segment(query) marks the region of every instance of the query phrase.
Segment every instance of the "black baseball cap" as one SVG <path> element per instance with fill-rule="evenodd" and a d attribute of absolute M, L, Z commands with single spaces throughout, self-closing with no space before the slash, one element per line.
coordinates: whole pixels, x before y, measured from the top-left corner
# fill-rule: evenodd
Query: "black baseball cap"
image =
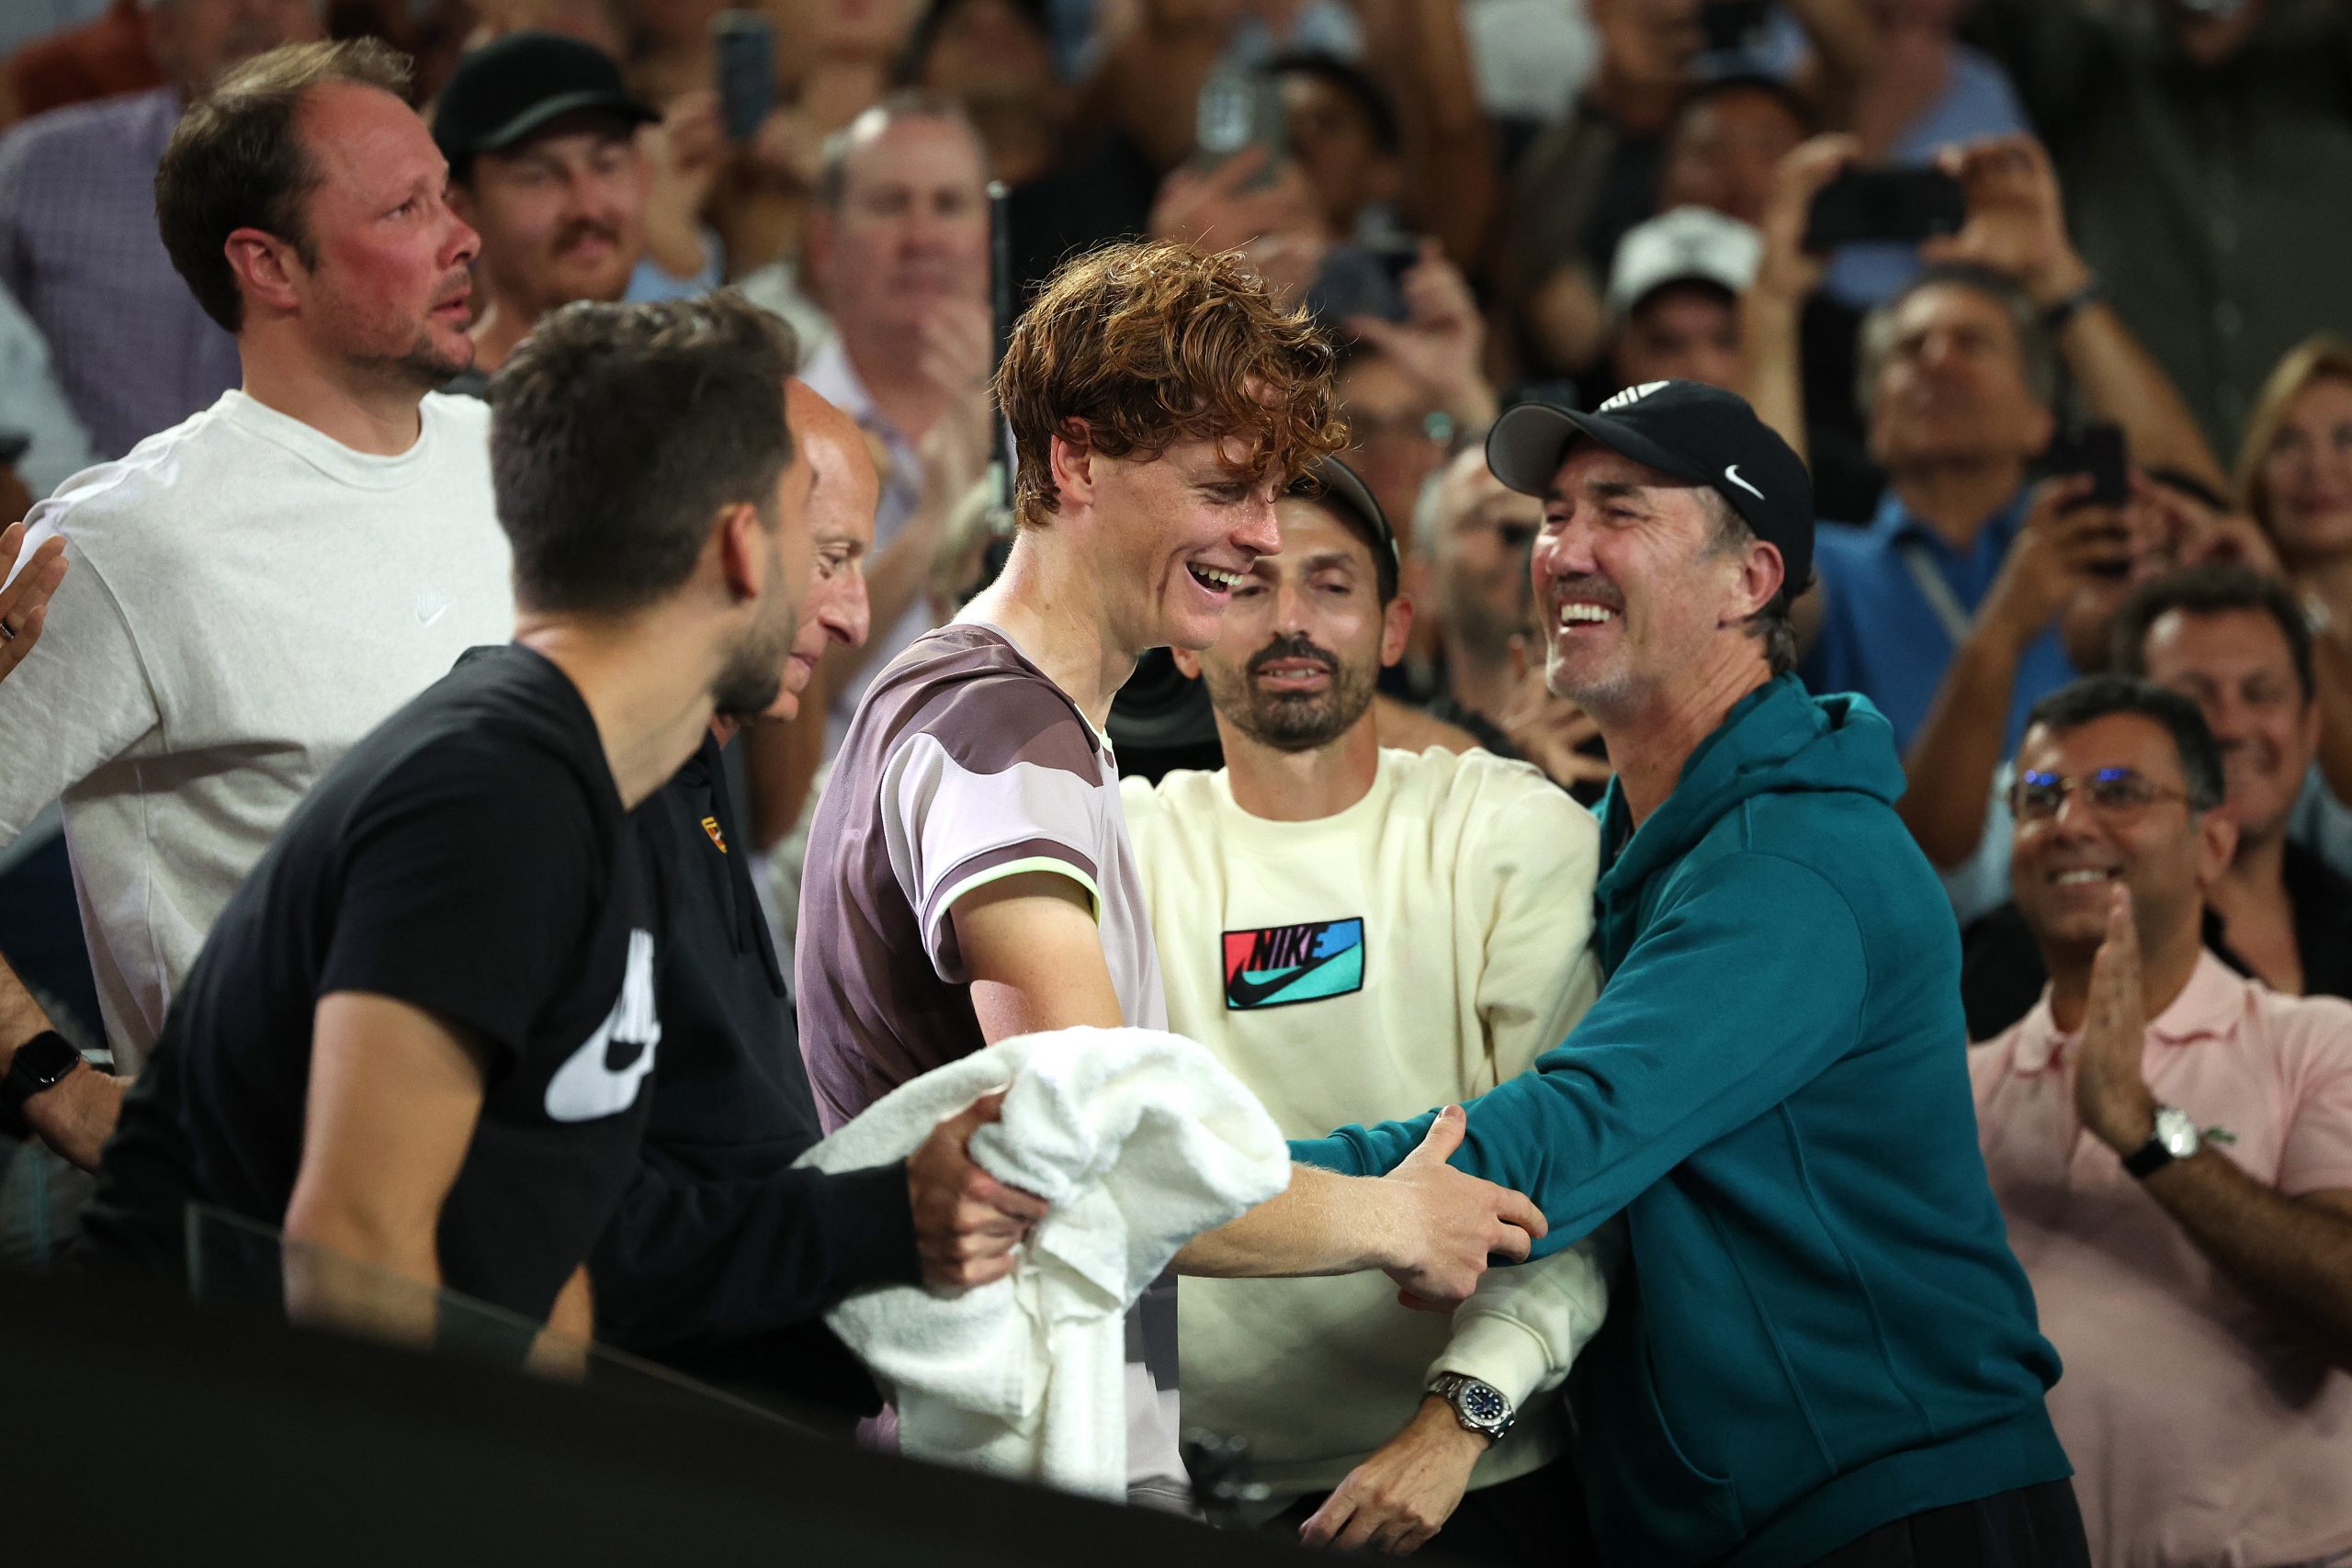
<path fill-rule="evenodd" d="M 637 124 L 659 120 L 659 112 L 628 92 L 616 63 L 594 46 L 568 35 L 547 31 L 524 31 L 505 36 L 462 56 L 439 96 L 431 131 L 445 158 L 460 172 L 476 153 L 502 152 L 565 115 L 585 110 L 604 111 Z"/>
<path fill-rule="evenodd" d="M 1384 581 L 1384 597 L 1392 596 L 1396 590 L 1396 574 L 1401 571 L 1401 555 L 1394 532 L 1381 507 L 1363 479 L 1340 458 L 1326 456 L 1317 458 L 1287 487 L 1286 496 L 1320 502 L 1339 512 L 1366 537 Z"/>
<path fill-rule="evenodd" d="M 1690 484 L 1707 486 L 1724 498 L 1758 537 L 1777 547 L 1784 563 L 1786 590 L 1792 599 L 1810 583 L 1815 525 L 1812 488 L 1805 464 L 1781 437 L 1760 420 L 1744 398 L 1703 383 L 1676 379 L 1642 384 L 1616 394 L 1589 414 L 1536 401 L 1514 406 L 1495 421 L 1485 446 L 1490 469 L 1510 490 L 1540 497 L 1548 496 L 1570 445 L 1580 436 Z"/>

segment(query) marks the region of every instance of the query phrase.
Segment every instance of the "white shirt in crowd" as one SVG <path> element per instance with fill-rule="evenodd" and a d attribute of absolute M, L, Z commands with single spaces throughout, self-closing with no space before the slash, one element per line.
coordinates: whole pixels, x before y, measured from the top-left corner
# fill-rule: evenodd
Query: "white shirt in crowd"
<path fill-rule="evenodd" d="M 1413 1115 L 1490 1090 L 1560 1043 L 1597 996 L 1600 976 L 1589 947 L 1600 837 L 1593 817 L 1525 763 L 1437 750 L 1381 751 L 1373 789 L 1347 810 L 1312 822 L 1256 818 L 1235 804 L 1227 773 L 1173 773 L 1155 787 L 1125 780 L 1122 798 L 1158 943 L 1171 1030 L 1204 1043 L 1259 1097 L 1287 1137 L 1317 1137 L 1351 1123 Z M 1519 1427 L 1481 1459 L 1472 1484 L 1479 1487 L 1531 1472 L 1566 1452 L 1568 1419 L 1554 1390 L 1600 1324 L 1607 1294 L 1590 1238 L 1532 1266 L 1494 1270 L 1453 1317 L 1405 1310 L 1383 1274 L 1299 1280 L 1182 1280 L 1180 1293 L 1181 1385 L 1187 1426 L 1249 1438 L 1253 1477 L 1273 1488 L 1269 1514 L 1298 1495 L 1332 1487 L 1405 1423 L 1433 1370 L 1464 1372 L 1494 1385 L 1521 1408 Z"/>
<path fill-rule="evenodd" d="M 494 513 L 487 457 L 488 408 L 473 399 L 426 396 L 419 441 L 397 457 L 363 455 L 232 389 L 210 408 L 75 477 L 30 513 L 28 547 L 62 534 L 70 565 L 34 651 L 0 688 L 0 845 L 14 840 L 51 801 L 62 796 L 66 834 L 107 1032 L 121 1071 L 136 1071 L 160 1032 L 172 995 L 227 900 L 305 793 L 358 739 L 448 670 L 466 648 L 511 638 L 511 556 Z"/>

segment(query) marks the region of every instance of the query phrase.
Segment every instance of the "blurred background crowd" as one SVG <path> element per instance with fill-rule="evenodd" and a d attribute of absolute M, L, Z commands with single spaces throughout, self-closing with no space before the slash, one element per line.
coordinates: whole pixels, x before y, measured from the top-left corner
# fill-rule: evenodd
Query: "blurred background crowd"
<path fill-rule="evenodd" d="M 1589 799 L 1609 772 L 1589 722 L 1529 674 L 1527 552 L 1541 504 L 1498 486 L 1471 451 L 1498 410 L 1527 397 L 1592 407 L 1625 387 L 1681 376 L 1738 389 L 1809 458 L 1826 529 L 1799 626 L 1809 685 L 1868 694 L 1892 719 L 1913 781 L 1903 805 L 1991 976 L 1971 1011 L 1980 1035 L 2014 1020 L 2034 994 L 2005 928 L 2007 763 L 2035 699 L 2139 654 L 2117 636 L 2134 594 L 2181 569 L 2249 570 L 2288 594 L 2270 705 L 2199 676 L 2247 834 L 2316 876 L 2352 868 L 2352 299 L 2334 285 L 2352 189 L 2352 7 L 2328 0 L 790 0 L 730 10 L 718 0 L 25 0 L 0 18 L 0 515 L 209 405 L 239 375 L 234 345 L 174 273 L 153 219 L 153 166 L 181 106 L 231 63 L 290 39 L 378 34 L 407 51 L 463 217 L 482 235 L 474 288 L 477 385 L 547 310 L 573 299 L 660 298 L 729 284 L 792 321 L 808 352 L 806 378 L 862 424 L 882 476 L 868 640 L 830 653 L 810 721 L 754 739 L 750 826 L 775 856 L 778 911 L 794 908 L 791 838 L 867 676 L 971 592 L 989 553 L 992 258 L 1013 307 L 1069 254 L 1137 233 L 1238 249 L 1340 338 L 1350 455 L 1396 527 L 1416 613 L 1409 655 L 1384 676 L 1383 738 L 1521 755 Z M 1139 772 L 1215 754 L 1206 708 L 1147 671 L 1121 748 Z M 2232 919 L 2274 985 L 2322 987 L 2339 964 L 2295 953 L 2286 885 L 2265 874 Z M 55 836 L 27 835 L 6 870 L 69 896 Z M 42 974 L 40 931 L 9 937 Z"/>

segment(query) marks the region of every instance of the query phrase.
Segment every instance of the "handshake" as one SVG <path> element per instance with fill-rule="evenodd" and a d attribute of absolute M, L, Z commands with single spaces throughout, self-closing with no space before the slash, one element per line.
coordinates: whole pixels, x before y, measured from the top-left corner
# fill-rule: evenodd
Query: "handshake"
<path fill-rule="evenodd" d="M 1419 1147 L 1384 1178 L 1356 1178 L 1296 1165 L 1288 1190 L 1229 1224 L 1195 1237 L 1175 1258 L 1178 1273 L 1223 1278 L 1315 1276 L 1380 1269 L 1397 1284 L 1400 1303 L 1420 1310 L 1447 1311 L 1470 1296 L 1492 1262 L 1522 1262 L 1548 1227 L 1539 1208 L 1521 1193 L 1455 1169 L 1446 1162 L 1465 1137 L 1466 1117 L 1458 1106 L 1442 1110 Z M 1001 1094 L 943 1124 L 909 1162 L 910 1193 L 925 1282 L 936 1288 L 968 1288 L 1009 1274 L 1031 1228 L 1046 1211 L 1044 1201 L 997 1182 L 969 1160 L 970 1134 L 1000 1114 Z"/>

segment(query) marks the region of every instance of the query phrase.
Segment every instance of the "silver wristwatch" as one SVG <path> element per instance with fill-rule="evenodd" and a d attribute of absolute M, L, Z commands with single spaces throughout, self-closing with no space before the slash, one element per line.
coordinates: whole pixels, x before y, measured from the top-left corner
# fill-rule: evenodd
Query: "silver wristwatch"
<path fill-rule="evenodd" d="M 2174 1107 L 2161 1104 L 2155 1107 L 2154 1134 L 2147 1143 L 2122 1159 L 2125 1169 L 2135 1178 L 2143 1179 L 2169 1164 L 2195 1156 L 2203 1142 L 2195 1122 L 2185 1111 Z"/>
<path fill-rule="evenodd" d="M 1446 1371 L 1434 1377 L 1428 1390 L 1449 1403 L 1460 1425 L 1466 1430 L 1487 1436 L 1490 1440 L 1499 1441 L 1513 1426 L 1517 1415 L 1512 1402 L 1490 1384 L 1465 1374 Z"/>

